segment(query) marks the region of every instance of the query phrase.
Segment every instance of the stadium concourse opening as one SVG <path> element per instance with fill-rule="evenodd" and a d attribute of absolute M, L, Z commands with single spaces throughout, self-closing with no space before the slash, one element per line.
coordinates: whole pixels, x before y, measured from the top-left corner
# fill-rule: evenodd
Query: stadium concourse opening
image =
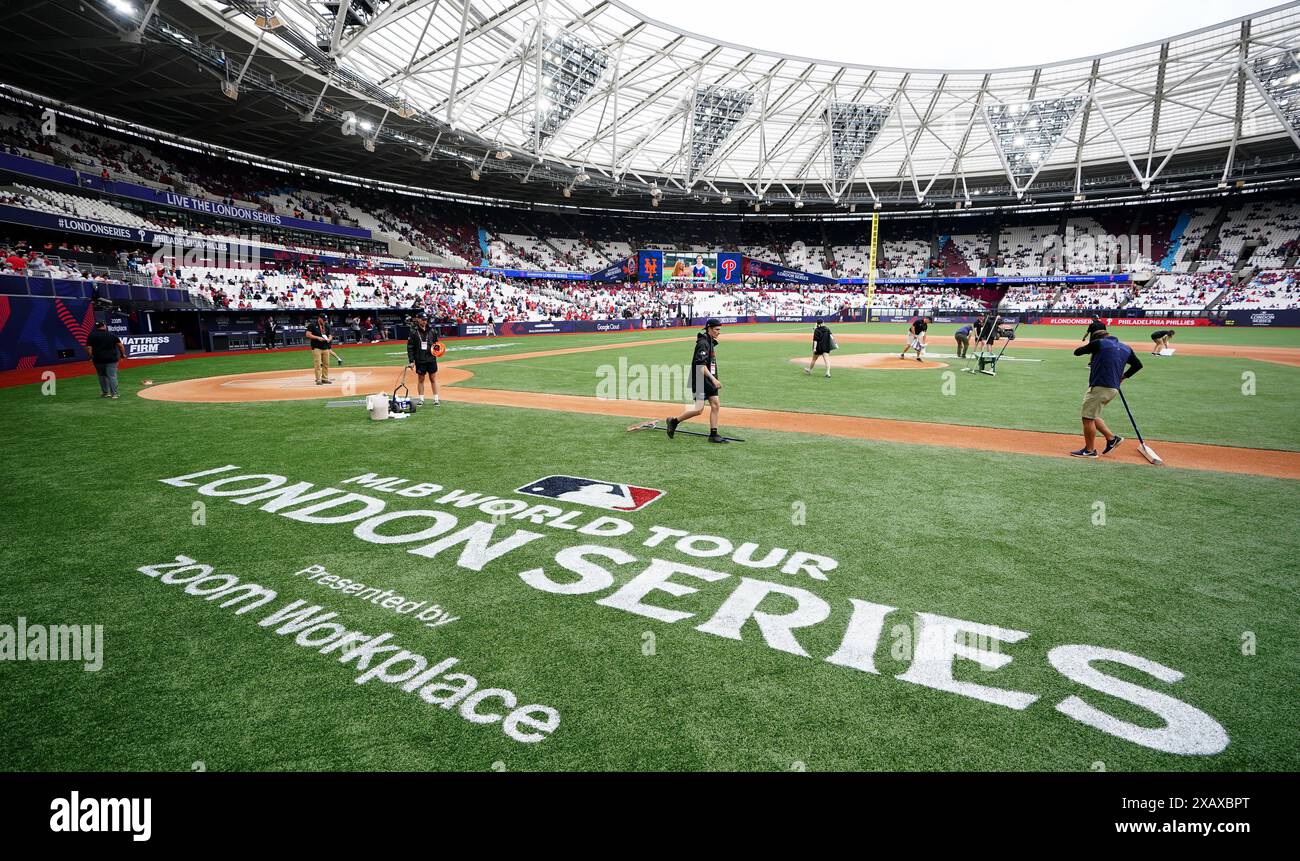
<path fill-rule="evenodd" d="M 7 5 L 0 63 L 0 408 L 6 527 L 0 595 L 0 793 L 17 828 L 30 818 L 41 835 L 129 830 L 142 842 L 244 839 L 186 819 L 219 808 L 242 819 L 272 810 L 301 848 L 341 830 L 370 835 L 355 815 L 321 817 L 320 798 L 381 798 L 386 822 L 502 820 L 529 838 L 580 811 L 626 817 L 628 795 L 609 783 L 477 800 L 469 772 L 687 772 L 855 772 L 853 786 L 787 796 L 845 820 L 929 835 L 1022 840 L 1032 824 L 1078 837 L 1140 823 L 1186 833 L 1257 824 L 1291 799 L 1259 773 L 1300 771 L 1295 741 L 1300 483 L 1300 2 L 1214 13 L 1161 7 L 1155 36 L 1127 17 L 1037 3 L 978 10 L 840 3 L 830 15 L 760 1 L 738 13 L 786 32 L 792 13 L 819 31 L 856 35 L 858 55 L 826 59 L 605 0 L 233 0 L 61 0 Z M 974 14 L 998 29 L 996 63 L 913 69 L 873 60 L 873 43 L 938 44 L 945 28 Z M 741 778 L 724 788 L 667 777 L 679 807 L 771 806 L 771 791 Z M 1075 52 L 1015 37 L 1027 22 L 1077 37 Z M 1105 32 L 1106 46 L 1082 48 L 1083 28 Z M 321 772 L 405 772 L 373 780 Z"/>

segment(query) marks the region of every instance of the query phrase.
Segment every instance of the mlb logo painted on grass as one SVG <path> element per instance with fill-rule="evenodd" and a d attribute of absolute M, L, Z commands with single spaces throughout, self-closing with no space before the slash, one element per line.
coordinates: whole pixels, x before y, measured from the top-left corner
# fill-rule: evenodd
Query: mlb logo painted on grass
<path fill-rule="evenodd" d="M 515 492 L 618 511 L 638 511 L 665 495 L 665 491 L 632 485 L 568 476 L 550 476 L 524 485 Z"/>

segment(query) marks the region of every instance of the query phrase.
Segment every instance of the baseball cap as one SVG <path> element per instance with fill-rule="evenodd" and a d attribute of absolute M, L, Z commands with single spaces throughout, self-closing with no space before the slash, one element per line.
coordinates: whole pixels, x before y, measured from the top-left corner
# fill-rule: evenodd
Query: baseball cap
<path fill-rule="evenodd" d="M 720 327 L 722 322 L 717 318 L 711 318 L 707 319 L 704 328 Z"/>

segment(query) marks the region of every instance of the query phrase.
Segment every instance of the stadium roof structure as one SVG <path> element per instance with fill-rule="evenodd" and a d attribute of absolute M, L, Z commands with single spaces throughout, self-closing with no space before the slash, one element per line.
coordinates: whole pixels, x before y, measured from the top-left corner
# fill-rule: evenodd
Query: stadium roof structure
<path fill-rule="evenodd" d="M 539 191 L 604 206 L 668 202 L 716 207 L 732 202 L 821 208 L 878 203 L 893 205 L 1073 196 L 1176 187 L 1182 177 L 1205 188 L 1238 179 L 1264 160 L 1296 176 L 1300 143 L 1300 2 L 1149 44 L 1066 62 L 988 70 L 903 69 L 833 63 L 721 42 L 646 17 L 618 0 L 86 0 L 64 8 L 143 47 L 157 63 L 178 54 L 219 79 L 228 98 L 270 99 L 299 117 L 333 125 L 328 151 L 350 146 L 359 172 L 369 176 L 363 152 L 386 151 L 383 173 L 429 184 L 435 175 L 417 172 L 420 159 L 456 173 L 454 188 L 536 199 Z M 243 121 L 262 132 L 275 125 L 270 117 Z M 0 63 L 5 78 L 21 73 Z"/>

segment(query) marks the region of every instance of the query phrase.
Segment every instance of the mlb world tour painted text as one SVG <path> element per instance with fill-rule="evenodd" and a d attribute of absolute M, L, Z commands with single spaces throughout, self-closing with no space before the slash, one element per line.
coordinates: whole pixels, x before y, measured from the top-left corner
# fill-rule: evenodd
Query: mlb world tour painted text
<path fill-rule="evenodd" d="M 351 527 L 354 538 L 376 545 L 407 545 L 406 553 L 433 559 L 460 547 L 455 566 L 472 571 L 508 569 L 508 556 L 519 548 L 559 536 L 568 539 L 549 564 L 512 573 L 533 589 L 562 600 L 584 596 L 598 605 L 673 625 L 688 622 L 701 633 L 738 641 L 757 636 L 771 649 L 881 678 L 876 662 L 887 625 L 906 610 L 849 597 L 848 618 L 835 650 L 816 658 L 802 645 L 800 633 L 826 623 L 833 606 L 806 586 L 825 580 L 840 566 L 835 559 L 812 553 L 773 548 L 656 525 L 643 528 L 621 518 L 585 514 L 527 502 L 368 474 L 339 481 L 397 498 L 422 499 L 425 508 L 388 511 L 388 499 L 265 473 L 250 473 L 233 464 L 159 481 L 307 524 Z M 1082 644 L 1060 644 L 1047 650 L 1046 662 L 1082 693 L 1103 693 L 1150 713 L 1142 723 L 1131 722 L 1096 705 L 1106 699 L 1072 694 L 1050 704 L 1055 713 L 1139 746 L 1178 755 L 1213 755 L 1224 751 L 1231 739 L 1212 716 L 1164 691 L 1185 678 L 1181 671 L 1118 649 Z M 959 661 L 973 662 L 988 672 L 987 681 L 1014 660 L 1001 645 L 1021 643 L 1032 636 L 1027 632 L 914 610 L 915 633 L 910 665 L 894 679 L 1022 712 L 1040 700 L 1041 694 L 971 680 Z M 678 599 L 698 593 L 720 595 L 716 610 L 706 619 L 684 609 Z M 589 540 L 629 536 L 642 528 L 640 546 L 654 551 L 648 560 L 620 547 Z M 1122 665 L 1128 678 L 1145 675 L 1157 683 L 1149 688 L 1106 673 L 1104 664 Z M 465 525 L 448 509 L 471 510 L 489 517 Z M 773 580 L 746 576 L 766 568 Z M 520 523 L 548 527 L 547 533 L 519 527 Z M 716 570 L 718 565 L 737 566 L 742 572 Z M 667 557 L 676 555 L 690 557 L 690 563 Z"/>

